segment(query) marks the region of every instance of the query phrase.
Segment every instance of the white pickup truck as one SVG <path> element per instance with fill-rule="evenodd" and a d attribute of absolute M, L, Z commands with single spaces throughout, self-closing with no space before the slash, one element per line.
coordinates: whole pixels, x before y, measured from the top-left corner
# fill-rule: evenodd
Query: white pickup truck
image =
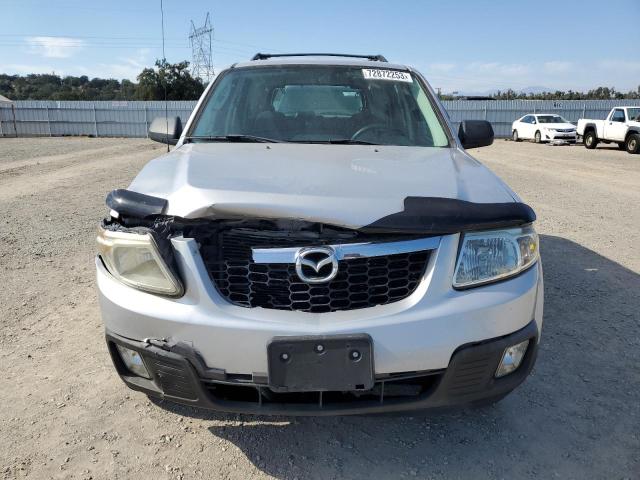
<path fill-rule="evenodd" d="M 577 129 L 577 134 L 583 137 L 586 149 L 594 149 L 599 142 L 606 143 L 617 143 L 620 149 L 625 149 L 632 154 L 640 152 L 640 107 L 623 106 L 613 108 L 610 112 L 605 120 L 583 119 L 578 120 Z"/>

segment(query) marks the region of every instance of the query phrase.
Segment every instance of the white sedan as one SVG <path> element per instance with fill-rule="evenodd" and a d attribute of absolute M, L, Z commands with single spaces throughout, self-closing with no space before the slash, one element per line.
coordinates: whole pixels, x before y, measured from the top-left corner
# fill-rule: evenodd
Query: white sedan
<path fill-rule="evenodd" d="M 559 115 L 551 114 L 528 114 L 513 122 L 512 127 L 512 138 L 515 142 L 525 139 L 533 140 L 537 143 L 546 142 L 557 140 L 576 142 L 577 137 L 576 130 L 576 126 Z"/>

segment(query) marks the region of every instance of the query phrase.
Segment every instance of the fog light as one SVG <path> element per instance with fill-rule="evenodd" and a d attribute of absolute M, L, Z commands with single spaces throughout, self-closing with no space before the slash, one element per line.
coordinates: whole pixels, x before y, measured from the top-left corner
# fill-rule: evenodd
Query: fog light
<path fill-rule="evenodd" d="M 145 378 L 150 379 L 150 376 L 144 364 L 142 357 L 135 351 L 117 344 L 116 346 L 121 358 L 128 369 L 134 374 Z"/>
<path fill-rule="evenodd" d="M 501 361 L 495 374 L 496 378 L 502 377 L 514 371 L 519 367 L 526 352 L 529 343 L 529 339 L 520 343 L 511 346 L 505 349 Z"/>

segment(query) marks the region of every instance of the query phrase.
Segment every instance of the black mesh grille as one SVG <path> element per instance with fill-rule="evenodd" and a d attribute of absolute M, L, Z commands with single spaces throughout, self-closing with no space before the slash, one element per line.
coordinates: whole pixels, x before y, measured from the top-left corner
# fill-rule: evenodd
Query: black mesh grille
<path fill-rule="evenodd" d="M 423 251 L 367 258 L 348 259 L 340 261 L 338 273 L 334 279 L 324 284 L 309 284 L 299 279 L 293 264 L 259 264 L 252 261 L 252 248 L 271 248 L 297 246 L 305 247 L 336 243 L 336 238 L 309 237 L 298 232 L 286 235 L 269 232 L 241 231 L 237 229 L 219 233 L 216 238 L 200 239 L 200 251 L 211 278 L 220 293 L 230 302 L 240 306 L 321 313 L 370 307 L 395 302 L 407 297 L 414 291 L 424 274 L 429 252 Z M 364 240 L 358 237 L 351 240 L 359 242 Z"/>
<path fill-rule="evenodd" d="M 378 378 L 371 390 L 359 391 L 290 392 L 282 393 L 276 393 L 266 386 L 246 385 L 226 383 L 220 383 L 213 381 L 203 381 L 202 384 L 212 398 L 233 402 L 251 402 L 266 406 L 270 404 L 289 405 L 311 405 L 316 404 L 320 409 L 329 407 L 333 404 L 341 404 L 352 403 L 356 404 L 374 401 L 380 405 L 387 401 L 399 402 L 406 401 L 414 401 L 418 398 L 427 396 L 432 393 L 442 377 L 442 371 L 423 372 L 414 372 L 401 378 L 388 377 L 383 380 Z"/>

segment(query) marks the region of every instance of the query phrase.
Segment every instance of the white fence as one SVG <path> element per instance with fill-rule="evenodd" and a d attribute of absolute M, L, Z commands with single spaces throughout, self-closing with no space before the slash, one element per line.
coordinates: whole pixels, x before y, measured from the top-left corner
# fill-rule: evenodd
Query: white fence
<path fill-rule="evenodd" d="M 0 136 L 66 136 L 123 137 L 146 137 L 149 125 L 156 117 L 165 115 L 165 101 L 158 101 L 16 101 L 13 108 L 0 108 Z M 166 106 L 166 110 L 169 116 L 180 116 L 185 122 L 195 106 L 196 101 L 169 101 Z"/>
<path fill-rule="evenodd" d="M 491 122 L 497 137 L 509 137 L 511 133 L 511 125 L 513 121 L 527 114 L 534 113 L 551 113 L 560 115 L 576 124 L 579 118 L 585 118 L 604 119 L 613 107 L 625 105 L 640 106 L 640 100 L 506 100 L 484 101 L 462 100 L 444 101 L 443 104 L 456 127 L 461 120 L 486 120 Z"/>
<path fill-rule="evenodd" d="M 16 101 L 13 107 L 0 107 L 0 136 L 63 136 L 126 137 L 147 137 L 148 126 L 155 117 L 165 115 L 165 102 L 159 101 Z M 487 101 L 457 100 L 443 102 L 454 124 L 466 119 L 481 119 L 490 121 L 498 138 L 510 136 L 510 126 L 513 121 L 528 113 L 557 113 L 574 122 L 583 117 L 594 118 L 604 118 L 613 106 L 626 105 L 640 106 L 640 100 L 597 100 L 583 101 L 519 100 Z M 168 101 L 167 110 L 170 116 L 180 116 L 184 123 L 195 106 L 197 101 Z"/>

